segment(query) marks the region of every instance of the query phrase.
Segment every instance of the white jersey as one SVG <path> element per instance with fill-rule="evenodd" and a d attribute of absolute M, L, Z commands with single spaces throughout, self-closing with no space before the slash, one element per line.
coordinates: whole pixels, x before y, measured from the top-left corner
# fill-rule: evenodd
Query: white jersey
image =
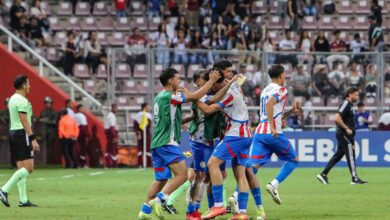
<path fill-rule="evenodd" d="M 80 126 L 87 126 L 88 124 L 87 119 L 85 115 L 86 114 L 80 113 L 82 112 L 78 112 L 74 114 L 74 118 L 76 121 L 79 127 Z"/>
<path fill-rule="evenodd" d="M 265 87 L 261 94 L 260 101 L 260 123 L 256 129 L 256 133 L 261 134 L 271 134 L 270 124 L 267 117 L 266 109 L 266 105 L 269 100 L 272 96 L 278 101 L 274 106 L 273 120 L 277 133 L 282 134 L 282 119 L 285 108 L 287 104 L 287 89 L 275 83 L 272 83 Z"/>
<path fill-rule="evenodd" d="M 118 132 L 118 126 L 116 118 L 116 116 L 113 112 L 109 112 L 106 116 L 104 120 L 104 129 L 111 129 L 109 128 L 114 127 Z"/>
<path fill-rule="evenodd" d="M 222 108 L 225 113 L 226 121 L 227 121 L 226 128 L 225 136 L 246 137 L 252 137 L 249 127 L 249 122 L 248 109 L 246 104 L 244 98 L 241 88 L 234 82 L 227 92 L 222 100 L 217 104 Z"/>

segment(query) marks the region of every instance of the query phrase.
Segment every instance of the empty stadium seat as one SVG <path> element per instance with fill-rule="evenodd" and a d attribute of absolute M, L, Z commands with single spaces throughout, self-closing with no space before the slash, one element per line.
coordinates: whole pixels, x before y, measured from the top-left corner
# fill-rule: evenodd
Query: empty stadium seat
<path fill-rule="evenodd" d="M 89 74 L 89 70 L 87 65 L 85 64 L 75 64 L 74 68 L 73 69 L 73 75 L 79 78 L 90 78 Z"/>
<path fill-rule="evenodd" d="M 63 16 L 69 16 L 73 14 L 72 10 L 72 6 L 70 2 L 59 2 L 59 4 L 57 8 L 57 14 Z"/>
<path fill-rule="evenodd" d="M 131 77 L 131 73 L 130 66 L 127 64 L 118 64 L 115 68 L 115 77 L 118 79 L 122 78 L 129 79 Z"/>
<path fill-rule="evenodd" d="M 267 23 L 267 27 L 271 30 L 279 29 L 283 29 L 284 27 L 284 23 L 282 18 L 278 16 L 273 16 L 269 19 L 268 19 Z"/>
<path fill-rule="evenodd" d="M 377 102 L 376 98 L 368 97 L 366 99 L 365 97 L 365 102 L 366 106 L 378 106 L 378 102 Z"/>
<path fill-rule="evenodd" d="M 112 18 L 110 17 L 102 17 L 104 18 L 99 18 L 101 19 L 97 22 L 98 26 L 97 24 L 99 30 L 104 31 L 113 31 L 114 29 L 114 22 Z"/>
<path fill-rule="evenodd" d="M 50 16 L 51 14 L 51 9 L 50 4 L 47 4 L 49 3 L 45 1 L 41 1 L 40 4 L 41 10 L 46 14 L 44 15 Z"/>
<path fill-rule="evenodd" d="M 331 97 L 333 98 L 329 98 L 328 101 L 327 105 L 329 106 L 338 107 L 341 103 L 341 99 L 338 97 Z"/>
<path fill-rule="evenodd" d="M 337 12 L 341 14 L 352 14 L 353 12 L 353 5 L 352 1 L 348 0 L 343 0 L 339 2 L 336 7 Z"/>
<path fill-rule="evenodd" d="M 50 16 L 52 17 L 48 17 L 49 25 L 50 23 L 50 28 L 51 30 L 56 31 L 63 30 L 63 26 L 59 23 L 59 21 L 58 17 L 56 17 Z"/>
<path fill-rule="evenodd" d="M 164 69 L 163 65 L 161 64 L 155 64 L 153 67 L 152 74 L 153 72 L 153 77 L 156 78 L 158 78 L 160 74 L 161 74 Z"/>
<path fill-rule="evenodd" d="M 348 30 L 352 29 L 352 24 L 351 19 L 347 16 L 339 16 L 337 21 L 335 25 L 337 29 L 341 29 Z"/>
<path fill-rule="evenodd" d="M 317 28 L 317 22 L 315 17 L 313 16 L 305 16 L 303 20 L 303 29 L 307 29 L 312 30 Z"/>
<path fill-rule="evenodd" d="M 135 64 L 134 73 L 134 77 L 137 78 L 147 78 L 147 72 L 146 65 L 142 64 L 137 64 L 136 66 Z"/>
<path fill-rule="evenodd" d="M 76 5 L 75 15 L 79 15 L 83 16 L 90 15 L 90 5 L 88 3 L 84 2 L 82 2 L 78 1 Z"/>
<path fill-rule="evenodd" d="M 201 69 L 201 65 L 199 64 L 191 64 L 190 66 L 189 64 L 188 71 L 188 76 L 186 76 L 190 79 L 192 79 L 195 72 L 196 71 L 200 69 Z"/>
<path fill-rule="evenodd" d="M 323 97 L 312 97 L 311 99 L 313 107 L 314 106 L 324 106 L 324 101 Z"/>
<path fill-rule="evenodd" d="M 334 30 L 335 28 L 333 20 L 333 17 L 331 16 L 325 16 L 325 15 L 320 17 L 319 23 L 318 25 L 319 29 L 328 30 Z"/>
<path fill-rule="evenodd" d="M 99 64 L 97 71 L 97 73 L 96 77 L 100 79 L 107 79 L 108 75 L 106 65 L 102 64 Z"/>
<path fill-rule="evenodd" d="M 94 4 L 94 6 L 93 15 L 102 16 L 103 16 L 107 15 L 109 10 L 112 9 L 105 3 L 107 2 L 101 1 L 103 2 L 98 2 Z"/>
<path fill-rule="evenodd" d="M 145 9 L 144 5 L 142 1 L 138 1 L 132 0 L 134 1 L 131 1 L 130 11 L 130 15 L 133 16 L 139 16 L 144 14 L 145 10 Z"/>
<path fill-rule="evenodd" d="M 66 29 L 69 30 L 73 30 L 77 31 L 81 30 L 80 22 L 78 17 L 76 17 L 72 16 L 74 17 L 69 17 L 66 25 Z"/>
<path fill-rule="evenodd" d="M 84 91 L 85 89 L 88 93 L 93 94 L 95 91 L 95 81 L 93 80 L 85 80 L 83 81 L 83 85 Z"/>
<path fill-rule="evenodd" d="M 142 81 L 137 83 L 137 89 L 140 94 L 147 94 L 149 90 L 149 82 L 146 80 Z"/>
<path fill-rule="evenodd" d="M 62 46 L 66 41 L 67 40 L 66 33 L 64 32 L 57 32 L 55 35 L 53 42 L 54 44 L 58 46 Z"/>
<path fill-rule="evenodd" d="M 126 17 L 120 17 L 122 18 L 117 18 L 116 22 L 115 23 L 115 29 L 121 31 L 130 31 L 131 29 L 131 25 L 128 18 Z"/>
<path fill-rule="evenodd" d="M 160 18 L 162 17 L 153 17 L 150 23 L 149 24 L 149 28 L 147 28 L 151 31 L 154 31 L 158 29 L 158 25 L 160 24 L 162 19 Z"/>
<path fill-rule="evenodd" d="M 355 5 L 354 9 L 355 13 L 360 14 L 368 15 L 370 12 L 370 6 L 368 0 L 359 0 Z"/>
<path fill-rule="evenodd" d="M 147 22 L 144 16 L 143 18 L 141 15 L 141 17 L 137 17 L 135 18 L 133 26 L 136 27 L 137 27 L 142 31 L 148 30 L 147 29 Z"/>
<path fill-rule="evenodd" d="M 109 41 L 111 46 L 125 46 L 123 45 L 127 42 L 126 41 L 125 37 L 122 32 L 114 32 Z"/>
<path fill-rule="evenodd" d="M 278 1 L 271 1 L 271 11 L 270 9 L 271 14 L 275 14 L 277 11 Z M 286 18 L 287 17 L 287 13 L 285 13 Z"/>
<path fill-rule="evenodd" d="M 109 44 L 108 37 L 106 32 L 98 32 L 97 35 L 98 42 L 102 45 L 105 46 Z"/>
<path fill-rule="evenodd" d="M 126 94 L 136 94 L 138 93 L 135 81 L 133 80 L 127 80 L 123 82 L 122 82 L 120 86 L 120 89 L 121 93 Z"/>
<path fill-rule="evenodd" d="M 356 30 L 368 30 L 369 26 L 369 24 L 368 20 L 366 16 L 359 16 L 361 17 L 356 17 L 354 23 L 353 28 Z"/>
<path fill-rule="evenodd" d="M 117 102 L 119 106 L 128 106 L 129 104 L 129 99 L 128 101 L 127 97 L 117 97 L 117 99 L 116 104 Z"/>
<path fill-rule="evenodd" d="M 88 17 L 86 18 L 82 21 L 81 26 L 82 30 L 87 31 L 93 31 L 97 30 L 97 26 L 96 22 L 95 17 Z"/>
<path fill-rule="evenodd" d="M 174 64 L 170 67 L 175 69 L 177 70 L 179 74 L 182 79 L 185 77 L 185 69 L 183 64 Z M 159 75 L 161 73 L 160 71 Z"/>
<path fill-rule="evenodd" d="M 51 47 L 47 49 L 47 53 L 46 58 L 47 56 L 48 61 L 53 62 L 58 61 L 59 59 L 58 53 L 56 48 Z"/>
<path fill-rule="evenodd" d="M 263 14 L 267 13 L 267 6 L 265 1 L 259 0 L 261 1 L 255 1 L 252 5 L 252 13 L 255 14 Z"/>

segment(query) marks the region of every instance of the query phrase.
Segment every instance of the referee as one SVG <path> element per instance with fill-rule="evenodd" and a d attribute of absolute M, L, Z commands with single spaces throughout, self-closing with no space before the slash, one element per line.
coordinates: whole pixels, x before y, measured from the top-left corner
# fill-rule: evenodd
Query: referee
<path fill-rule="evenodd" d="M 17 167 L 18 169 L 8 181 L 8 182 L 0 188 L 0 198 L 2 202 L 6 207 L 10 207 L 8 199 L 8 193 L 12 187 L 16 183 L 18 188 L 20 201 L 19 203 L 19 207 L 37 207 L 28 200 L 26 186 L 26 178 L 34 170 L 34 163 L 33 159 L 34 155 L 34 151 L 40 151 L 39 145 L 31 129 L 32 109 L 31 103 L 25 98 L 29 94 L 30 86 L 27 76 L 23 75 L 18 75 L 13 82 L 16 91 L 10 99 L 8 104 L 10 117 L 10 143 L 11 153 L 15 158 L 17 162 Z"/>
<path fill-rule="evenodd" d="M 328 180 L 327 175 L 333 166 L 337 164 L 342 158 L 345 154 L 347 159 L 348 165 L 352 176 L 352 180 L 351 184 L 363 184 L 367 183 L 359 178 L 356 173 L 355 154 L 355 146 L 354 142 L 355 130 L 355 119 L 353 109 L 352 111 L 353 104 L 359 100 L 359 91 L 356 87 L 352 87 L 347 90 L 346 94 L 346 98 L 339 108 L 336 114 L 335 123 L 337 124 L 337 128 L 336 135 L 338 143 L 338 147 L 336 152 L 330 160 L 321 174 L 317 175 L 317 179 L 324 184 L 329 184 Z"/>

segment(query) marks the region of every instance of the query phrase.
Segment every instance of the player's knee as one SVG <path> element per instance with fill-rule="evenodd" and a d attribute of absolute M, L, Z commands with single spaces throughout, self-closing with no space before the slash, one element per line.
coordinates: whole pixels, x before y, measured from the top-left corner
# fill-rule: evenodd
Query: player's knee
<path fill-rule="evenodd" d="M 296 157 L 296 159 L 295 157 L 293 161 L 298 163 L 299 161 L 299 157 Z"/>
<path fill-rule="evenodd" d="M 227 173 L 224 169 L 222 172 L 223 179 L 226 179 L 227 177 Z"/>

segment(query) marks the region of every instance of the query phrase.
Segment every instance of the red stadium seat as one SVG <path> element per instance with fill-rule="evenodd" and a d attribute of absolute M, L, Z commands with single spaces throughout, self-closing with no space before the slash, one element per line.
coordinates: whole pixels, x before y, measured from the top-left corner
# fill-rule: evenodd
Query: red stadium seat
<path fill-rule="evenodd" d="M 336 22 L 335 27 L 336 25 L 336 29 L 351 30 L 352 28 L 352 24 L 351 19 L 347 16 L 339 16 L 337 21 Z"/>
<path fill-rule="evenodd" d="M 48 17 L 48 20 L 50 25 L 50 29 L 54 31 L 58 31 L 63 30 L 63 26 L 60 23 L 58 17 L 56 17 L 50 16 L 52 17 Z"/>
<path fill-rule="evenodd" d="M 351 1 L 349 0 L 343 0 L 339 2 L 336 7 L 337 12 L 341 14 L 352 14 L 353 12 L 353 6 Z"/>
<path fill-rule="evenodd" d="M 308 29 L 310 30 L 317 29 L 317 22 L 315 17 L 313 16 L 305 16 L 303 22 L 303 29 Z"/>
<path fill-rule="evenodd" d="M 66 25 L 66 29 L 69 30 L 73 30 L 77 31 L 81 30 L 80 21 L 79 23 L 79 18 L 77 17 L 70 17 L 69 16 L 68 21 Z"/>
<path fill-rule="evenodd" d="M 94 17 L 89 17 L 85 18 L 83 22 L 82 21 L 81 26 L 82 30 L 87 31 L 93 31 L 97 30 L 97 26 L 96 21 Z"/>
<path fill-rule="evenodd" d="M 97 25 L 99 30 L 104 31 L 113 31 L 114 29 L 114 22 L 111 17 L 102 17 L 104 18 L 100 18 L 100 19 L 97 23 L 99 24 Z"/>
<path fill-rule="evenodd" d="M 59 6 L 57 8 L 57 14 L 63 16 L 69 16 L 73 14 L 72 7 L 71 3 L 69 2 L 59 2 Z"/>
<path fill-rule="evenodd" d="M 252 5 L 252 13 L 255 14 L 266 14 L 268 9 L 267 8 L 266 2 L 261 0 L 259 1 L 255 1 Z"/>
<path fill-rule="evenodd" d="M 53 62 L 58 61 L 59 59 L 58 53 L 56 48 L 51 47 L 47 49 L 47 57 L 48 61 Z"/>
<path fill-rule="evenodd" d="M 137 78 L 146 78 L 144 79 L 148 78 L 147 76 L 147 72 L 146 65 L 142 64 L 137 64 L 136 66 L 135 64 L 134 73 L 134 77 Z"/>
<path fill-rule="evenodd" d="M 321 16 L 321 18 L 320 18 L 318 27 L 319 29 L 328 30 L 334 30 L 335 28 L 333 20 L 333 17 L 331 16 L 327 16 L 323 15 L 325 16 Z"/>
<path fill-rule="evenodd" d="M 97 34 L 97 38 L 99 43 L 104 46 L 108 45 L 109 43 L 108 39 L 107 34 L 106 32 L 98 32 Z"/>
<path fill-rule="evenodd" d="M 183 64 L 174 64 L 170 67 L 173 68 L 178 71 L 179 74 L 182 79 L 184 79 L 185 75 L 185 69 Z"/>
<path fill-rule="evenodd" d="M 49 3 L 45 1 L 41 1 L 40 4 L 41 10 L 45 12 L 44 13 L 48 16 L 52 15 L 51 14 L 51 9 L 50 4 L 47 4 Z"/>
<path fill-rule="evenodd" d="M 122 32 L 114 32 L 109 41 L 110 43 L 110 45 L 115 46 L 122 46 L 126 43 L 126 39 L 123 34 Z"/>
<path fill-rule="evenodd" d="M 366 15 L 370 13 L 370 6 L 368 0 L 359 0 L 355 6 L 355 13 L 359 14 L 363 14 Z"/>
<path fill-rule="evenodd" d="M 137 27 L 142 31 L 148 30 L 147 29 L 147 22 L 144 16 L 143 18 L 141 15 L 141 17 L 137 17 L 135 18 L 133 26 L 136 27 Z"/>
<path fill-rule="evenodd" d="M 325 116 L 324 125 L 332 127 L 335 127 L 335 114 L 326 114 Z"/>
<path fill-rule="evenodd" d="M 273 14 L 277 13 L 277 11 L 278 1 L 271 1 L 271 11 L 270 9 L 271 14 Z M 287 13 L 285 13 L 286 18 L 287 17 Z"/>
<path fill-rule="evenodd" d="M 149 90 L 149 82 L 146 80 L 142 81 L 137 83 L 137 89 L 140 94 L 147 94 Z"/>
<path fill-rule="evenodd" d="M 267 27 L 271 30 L 276 30 L 274 29 L 278 30 L 279 28 L 279 30 L 284 28 L 284 26 L 283 19 L 281 17 L 277 16 L 272 16 L 272 17 L 268 19 L 267 23 Z"/>
<path fill-rule="evenodd" d="M 64 32 L 57 32 L 55 35 L 53 42 L 54 44 L 58 46 L 62 46 L 66 41 L 67 40 L 66 33 Z"/>
<path fill-rule="evenodd" d="M 130 8 L 131 6 L 130 15 L 133 16 L 140 16 L 144 14 L 145 8 L 143 2 L 139 1 L 137 1 L 133 0 L 132 2 L 131 0 L 131 4 Z"/>
<path fill-rule="evenodd" d="M 90 78 L 88 66 L 85 64 L 75 64 L 74 68 L 73 69 L 73 75 L 79 78 Z"/>
<path fill-rule="evenodd" d="M 365 99 L 365 104 L 368 106 L 378 106 L 378 102 L 377 102 L 376 98 L 368 97 Z"/>
<path fill-rule="evenodd" d="M 152 69 L 153 73 L 153 77 L 155 78 L 158 78 L 164 69 L 164 66 L 161 64 L 155 64 L 153 70 Z"/>
<path fill-rule="evenodd" d="M 121 31 L 130 31 L 131 29 L 131 25 L 128 18 L 126 17 L 120 17 L 122 18 L 117 18 L 117 21 L 115 23 L 115 29 Z"/>
<path fill-rule="evenodd" d="M 119 87 L 121 92 L 124 94 L 136 94 L 138 93 L 136 85 L 136 82 L 133 80 L 127 80 L 123 82 L 121 82 Z"/>
<path fill-rule="evenodd" d="M 115 68 L 115 77 L 118 79 L 122 78 L 127 79 L 129 79 L 131 77 L 131 73 L 130 66 L 127 64 L 118 64 Z"/>
<path fill-rule="evenodd" d="M 117 101 L 116 104 L 117 102 L 119 106 L 129 106 L 129 101 L 127 97 L 121 96 L 122 97 L 117 97 Z"/>
<path fill-rule="evenodd" d="M 90 15 L 90 6 L 89 4 L 85 2 L 79 2 L 81 1 L 77 2 L 76 7 L 75 14 L 78 15 L 84 16 L 89 15 Z"/>
<path fill-rule="evenodd" d="M 359 16 L 361 17 L 356 17 L 355 20 L 353 27 L 356 30 L 368 30 L 369 26 L 368 20 L 366 16 Z"/>
<path fill-rule="evenodd" d="M 107 79 L 108 75 L 106 65 L 102 64 L 101 63 L 98 67 L 97 73 L 96 77 L 100 79 Z"/>
<path fill-rule="evenodd" d="M 147 28 L 151 31 L 154 31 L 158 29 L 158 26 L 161 22 L 161 18 L 159 17 L 153 17 L 150 23 L 149 24 L 149 28 Z"/>
<path fill-rule="evenodd" d="M 93 15 L 102 16 L 104 16 L 108 14 L 109 8 L 109 7 L 106 2 L 102 1 L 103 2 L 98 2 L 94 4 L 94 6 Z"/>
<path fill-rule="evenodd" d="M 93 80 L 83 80 L 83 86 L 84 90 L 91 94 L 93 94 L 95 91 L 95 81 Z"/>

